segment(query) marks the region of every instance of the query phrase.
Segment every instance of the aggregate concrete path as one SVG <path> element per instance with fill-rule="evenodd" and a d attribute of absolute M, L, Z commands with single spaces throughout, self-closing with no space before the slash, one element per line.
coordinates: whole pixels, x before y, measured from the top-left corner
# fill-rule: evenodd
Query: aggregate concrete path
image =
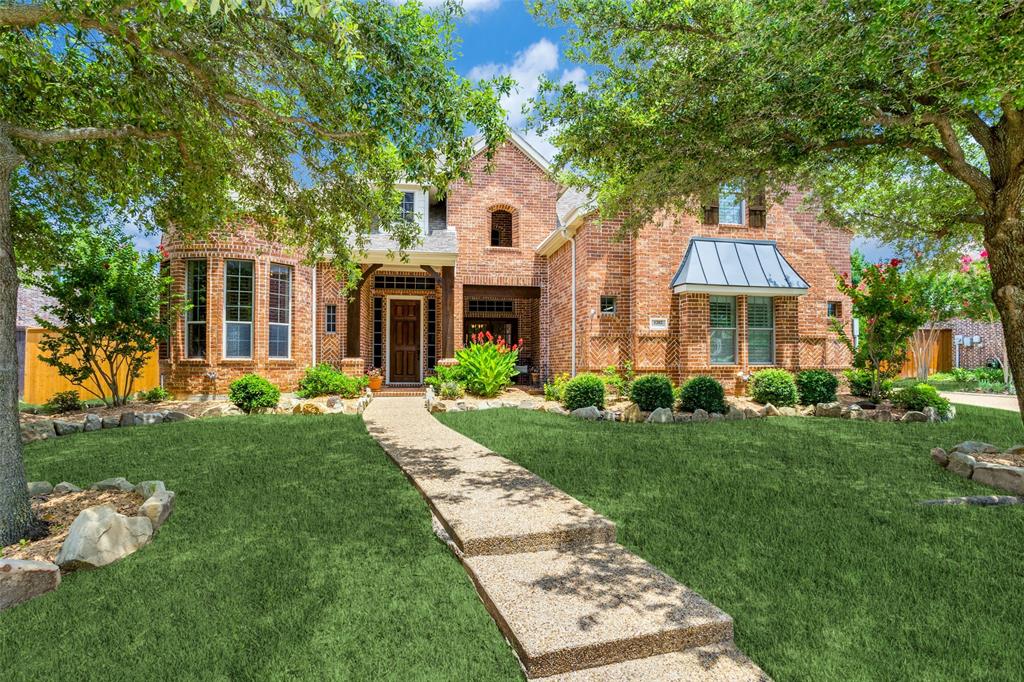
<path fill-rule="evenodd" d="M 1016 395 L 991 394 L 960 392 L 941 392 L 941 395 L 954 403 L 1004 410 L 1008 411 L 1019 412 L 1019 404 Z"/>
<path fill-rule="evenodd" d="M 517 653 L 529 678 L 553 676 L 565 682 L 597 682 L 603 680 L 686 680 L 694 682 L 767 682 L 768 677 L 732 645 L 733 620 L 710 602 L 615 543 L 614 524 L 534 474 L 441 424 L 426 411 L 422 398 L 376 398 L 362 415 L 369 431 L 422 493 L 477 587 L 482 600 Z"/>

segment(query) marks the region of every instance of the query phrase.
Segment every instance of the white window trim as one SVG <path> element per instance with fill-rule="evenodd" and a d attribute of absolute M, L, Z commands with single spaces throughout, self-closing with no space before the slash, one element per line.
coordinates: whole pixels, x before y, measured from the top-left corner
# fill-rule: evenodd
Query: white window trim
<path fill-rule="evenodd" d="M 394 185 L 394 189 L 403 194 L 409 192 L 413 194 L 414 217 L 413 221 L 419 226 L 421 233 L 425 236 L 429 236 L 429 194 L 426 187 L 418 185 L 406 183 L 399 183 Z"/>
<path fill-rule="evenodd" d="M 719 192 L 718 199 L 719 208 L 718 212 L 719 216 L 719 225 L 741 227 L 746 226 L 748 222 L 747 217 L 747 201 L 744 197 L 740 196 L 740 222 L 728 222 L 722 220 L 721 203 L 722 205 L 722 196 L 728 194 L 730 195 L 741 194 L 737 191 L 728 191 L 724 188 Z"/>
<path fill-rule="evenodd" d="M 715 366 L 734 366 L 739 364 L 738 340 L 738 300 L 736 296 L 725 296 L 722 298 L 731 298 L 733 303 L 733 327 L 716 327 L 711 325 L 710 312 L 711 298 L 709 298 L 708 320 L 709 322 L 709 334 L 708 338 L 709 344 L 709 364 Z M 715 361 L 712 354 L 711 338 L 715 330 L 729 330 L 733 331 L 733 347 L 732 362 L 727 362 Z"/>
<path fill-rule="evenodd" d="M 748 364 L 761 367 L 775 366 L 777 358 L 776 343 L 776 320 L 774 306 L 775 298 L 768 298 L 771 309 L 771 327 L 753 327 L 750 323 L 749 310 L 750 298 L 767 298 L 765 297 L 747 297 L 747 303 L 748 308 L 747 315 L 747 342 Z M 770 347 L 771 351 L 771 358 L 769 362 L 754 362 L 750 360 L 749 352 L 750 348 L 750 333 L 753 331 L 771 331 Z"/>
<path fill-rule="evenodd" d="M 223 297 L 222 346 L 222 359 L 229 361 L 251 361 L 253 357 L 253 350 L 255 345 L 253 324 L 255 316 L 255 296 L 256 262 L 249 259 L 240 259 L 230 258 L 223 261 L 224 276 Z M 235 321 L 229 321 L 227 317 L 228 299 L 227 295 L 228 267 L 228 261 L 252 262 L 252 290 L 250 298 L 251 302 L 251 320 L 247 322 Z M 227 330 L 228 324 L 245 324 L 249 326 L 250 342 L 250 354 L 246 356 L 227 356 Z"/>
<path fill-rule="evenodd" d="M 414 295 L 385 295 L 384 299 L 383 324 L 383 358 L 385 383 L 389 385 L 406 386 L 422 384 L 424 380 L 424 365 L 426 349 L 424 328 L 425 322 L 425 307 L 424 303 L 425 297 Z M 419 381 L 415 383 L 409 382 L 392 383 L 390 376 L 390 300 L 414 300 L 419 302 L 420 335 Z"/>
<path fill-rule="evenodd" d="M 293 306 L 292 300 L 293 296 L 293 281 L 294 267 L 280 263 L 271 263 L 268 274 L 268 359 L 282 361 L 287 361 L 292 359 L 292 328 Z M 269 288 L 269 280 L 272 275 L 274 266 L 286 268 L 288 275 L 288 293 L 287 297 L 288 305 L 288 323 L 275 323 L 269 322 L 269 314 L 270 310 L 269 299 L 270 295 Z M 288 348 L 288 352 L 287 356 L 278 356 L 270 355 L 270 344 L 269 329 L 275 327 L 287 327 Z"/>
<path fill-rule="evenodd" d="M 191 336 L 190 328 L 194 326 L 203 325 L 209 330 L 208 322 L 209 312 L 209 262 L 205 259 L 186 259 L 185 286 L 186 301 L 191 302 L 191 293 L 192 278 L 189 271 L 189 265 L 194 262 L 199 263 L 204 263 L 205 267 L 204 278 L 204 288 L 206 300 L 204 319 L 201 321 L 188 319 L 190 311 L 185 313 L 185 323 L 184 358 L 190 360 L 206 360 L 209 353 L 209 337 L 208 332 L 204 341 L 204 353 L 198 357 L 189 353 Z"/>

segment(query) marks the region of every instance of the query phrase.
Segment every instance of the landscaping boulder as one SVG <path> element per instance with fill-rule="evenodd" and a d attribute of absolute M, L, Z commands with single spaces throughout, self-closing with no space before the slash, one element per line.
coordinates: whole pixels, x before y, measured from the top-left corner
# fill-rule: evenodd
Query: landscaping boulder
<path fill-rule="evenodd" d="M 726 419 L 735 420 L 742 420 L 746 418 L 745 412 L 741 409 L 734 406 L 730 406 L 725 416 Z"/>
<path fill-rule="evenodd" d="M 1006 453 L 1014 455 L 1024 454 L 1024 445 L 1016 445 L 1006 450 Z"/>
<path fill-rule="evenodd" d="M 948 407 L 940 415 L 940 420 L 944 422 L 953 420 L 956 416 L 956 407 L 954 403 L 950 403 Z"/>
<path fill-rule="evenodd" d="M 120 514 L 110 505 L 102 505 L 84 509 L 70 526 L 68 534 L 56 558 L 56 563 L 64 570 L 95 568 L 109 564 L 132 553 L 149 542 L 153 533 L 153 524 L 148 516 L 128 517 Z"/>
<path fill-rule="evenodd" d="M 555 405 L 547 408 L 547 412 L 549 413 L 561 415 L 567 415 L 570 413 L 565 408 L 559 405 Z M 472 409 L 470 408 L 462 408 L 465 409 Z"/>
<path fill-rule="evenodd" d="M 815 416 L 817 411 L 817 405 L 807 405 L 799 408 L 799 413 L 803 416 Z"/>
<path fill-rule="evenodd" d="M 688 413 L 673 413 L 673 422 L 684 423 L 692 421 L 693 416 Z"/>
<path fill-rule="evenodd" d="M 972 456 L 961 452 L 955 451 L 949 454 L 949 461 L 947 465 L 947 469 L 952 472 L 965 478 L 971 478 L 976 464 L 976 459 Z"/>
<path fill-rule="evenodd" d="M 66 482 L 61 482 L 54 486 L 53 492 L 57 494 L 64 494 L 82 492 L 81 488 L 71 483 L 64 481 Z"/>
<path fill-rule="evenodd" d="M 51 493 L 54 489 L 53 485 L 46 481 L 33 481 L 27 483 L 27 489 L 30 497 L 43 496 Z"/>
<path fill-rule="evenodd" d="M 445 403 L 441 401 L 436 400 L 429 402 L 428 408 L 431 413 L 442 413 L 447 411 L 447 407 Z"/>
<path fill-rule="evenodd" d="M 155 480 L 141 482 L 134 487 L 135 492 L 144 498 L 147 498 L 158 492 L 166 491 L 166 487 L 163 481 Z"/>
<path fill-rule="evenodd" d="M 53 420 L 53 426 L 57 436 L 64 436 L 76 433 L 81 432 L 82 428 L 82 423 L 59 420 Z"/>
<path fill-rule="evenodd" d="M 990 444 L 978 441 L 966 441 L 958 444 L 953 447 L 953 451 L 969 454 L 998 454 L 1002 451 L 997 447 Z"/>
<path fill-rule="evenodd" d="M 939 415 L 938 411 L 935 407 L 931 406 L 926 406 L 921 410 L 926 417 L 928 422 L 939 422 Z"/>
<path fill-rule="evenodd" d="M 61 581 L 60 571 L 57 565 L 47 562 L 28 560 L 0 559 L 0 611 L 4 610 L 56 589 Z"/>
<path fill-rule="evenodd" d="M 701 408 L 697 408 L 693 413 L 691 419 L 693 421 L 698 422 L 709 421 L 709 416 L 708 412 Z"/>
<path fill-rule="evenodd" d="M 142 424 L 147 426 L 152 425 L 159 424 L 163 422 L 163 415 L 159 413 L 144 413 L 141 415 L 142 419 Z"/>
<path fill-rule="evenodd" d="M 293 398 L 287 397 L 283 397 L 279 399 L 277 407 L 278 409 L 286 411 L 291 411 L 299 402 Z"/>
<path fill-rule="evenodd" d="M 162 490 L 150 495 L 139 508 L 138 515 L 148 518 L 151 522 L 153 531 L 157 530 L 162 526 L 173 510 L 175 498 L 175 493 L 171 491 Z"/>
<path fill-rule="evenodd" d="M 931 451 L 931 458 L 938 464 L 943 467 L 947 466 L 949 459 L 947 452 L 942 448 L 935 447 Z"/>
<path fill-rule="evenodd" d="M 135 491 L 135 486 L 126 479 L 122 477 L 117 477 L 102 480 L 91 485 L 89 489 L 102 491 L 106 490 Z"/>
<path fill-rule="evenodd" d="M 623 410 L 622 421 L 627 422 L 634 423 L 642 421 L 643 418 L 639 406 L 635 403 L 631 403 Z"/>
<path fill-rule="evenodd" d="M 177 411 L 167 411 L 163 416 L 163 421 L 171 423 L 185 421 L 193 418 L 185 412 Z"/>
<path fill-rule="evenodd" d="M 720 421 L 725 419 L 724 414 L 714 412 L 709 415 L 709 419 L 712 421 Z"/>
<path fill-rule="evenodd" d="M 601 411 L 595 406 L 592 405 L 576 409 L 571 412 L 572 416 L 582 419 L 594 421 L 601 419 Z"/>
<path fill-rule="evenodd" d="M 763 418 L 765 415 L 765 408 L 763 407 L 761 408 L 747 407 L 743 409 L 746 419 L 754 419 Z"/>
<path fill-rule="evenodd" d="M 529 410 L 537 410 L 539 407 L 539 403 L 529 400 L 523 400 L 517 404 L 518 409 Z"/>
<path fill-rule="evenodd" d="M 296 405 L 293 409 L 293 414 L 316 415 L 322 414 L 323 410 L 316 403 L 308 402 L 304 402 Z"/>
<path fill-rule="evenodd" d="M 22 444 L 52 438 L 57 435 L 56 434 L 52 420 L 40 420 L 23 423 L 20 430 Z"/>
<path fill-rule="evenodd" d="M 768 417 L 772 417 L 781 416 L 782 414 L 779 408 L 775 407 L 772 403 L 766 403 L 763 409 L 764 411 L 764 416 Z M 795 415 L 795 409 L 794 412 Z"/>
<path fill-rule="evenodd" d="M 842 416 L 843 409 L 841 403 L 837 402 L 831 402 L 827 403 L 820 403 L 815 406 L 814 412 L 815 416 L 822 417 L 827 417 L 838 418 Z"/>
<path fill-rule="evenodd" d="M 136 425 L 136 414 L 132 411 L 127 411 L 120 414 L 120 427 L 130 427 Z"/>
<path fill-rule="evenodd" d="M 770 414 L 767 408 L 770 404 L 766 408 L 766 416 L 776 416 L 797 417 L 801 414 L 797 408 L 793 407 L 787 407 L 775 408 L 771 406 L 778 414 L 774 415 Z"/>
<path fill-rule="evenodd" d="M 1024 495 L 1024 467 L 1014 467 L 983 462 L 977 462 L 973 470 L 973 480 L 1010 492 L 1016 495 Z"/>
<path fill-rule="evenodd" d="M 673 420 L 673 414 L 671 408 L 659 407 L 654 410 L 648 417 L 646 421 L 648 423 L 671 423 Z"/>
<path fill-rule="evenodd" d="M 885 408 L 880 407 L 872 412 L 875 421 L 884 422 L 893 422 L 893 415 L 891 409 Z"/>
<path fill-rule="evenodd" d="M 105 429 L 117 428 L 121 426 L 121 415 L 115 416 L 107 416 L 102 418 L 102 428 Z"/>
<path fill-rule="evenodd" d="M 202 412 L 200 416 L 203 418 L 210 417 L 231 416 L 244 414 L 236 405 L 213 405 Z"/>
<path fill-rule="evenodd" d="M 905 423 L 912 422 L 928 422 L 928 416 L 922 412 L 913 410 L 905 413 L 900 421 Z"/>
<path fill-rule="evenodd" d="M 100 430 L 102 427 L 102 418 L 95 414 L 90 413 L 85 415 L 83 423 L 83 431 L 88 432 Z"/>

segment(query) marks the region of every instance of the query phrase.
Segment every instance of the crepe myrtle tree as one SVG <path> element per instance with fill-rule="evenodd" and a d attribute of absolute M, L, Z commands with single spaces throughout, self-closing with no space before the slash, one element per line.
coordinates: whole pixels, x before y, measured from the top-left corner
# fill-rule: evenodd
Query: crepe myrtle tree
<path fill-rule="evenodd" d="M 942 265 L 919 260 L 906 273 L 913 299 L 911 304 L 924 313 L 926 320 L 914 333 L 910 340 L 916 377 L 920 381 L 926 381 L 942 323 L 963 314 L 962 302 L 968 289 L 968 284 L 960 269 L 950 269 Z"/>
<path fill-rule="evenodd" d="M 823 178 L 832 177 L 818 197 L 826 212 L 833 202 L 883 226 L 880 233 L 944 248 L 944 239 L 984 242 L 991 265 L 994 302 L 1000 312 L 1020 401 L 1024 407 L 1024 94 L 1024 5 L 1017 0 L 946 2 L 931 0 L 689 0 L 537 0 L 534 10 L 552 23 L 567 23 L 568 58 L 592 65 L 585 85 L 545 83 L 536 99 L 532 119 L 541 132 L 549 129 L 560 151 L 555 163 L 570 184 L 593 190 L 604 215 L 623 211 L 630 227 L 641 225 L 655 212 L 671 205 L 696 211 L 724 182 L 738 186 L 752 196 L 763 189 L 774 198 L 793 185 L 812 188 Z"/>
<path fill-rule="evenodd" d="M 68 242 L 68 231 L 124 221 L 146 228 L 171 227 L 185 235 L 198 235 L 248 217 L 271 239 L 302 246 L 311 258 L 330 253 L 350 284 L 360 275 L 353 255 L 378 221 L 406 248 L 416 239 L 413 228 L 399 218 L 399 198 L 392 188 L 398 179 L 444 188 L 463 175 L 473 147 L 462 133 L 468 124 L 477 126 L 491 150 L 506 134 L 498 98 L 509 87 L 506 79 L 472 85 L 452 70 L 454 2 L 427 13 L 415 2 L 398 4 L 380 0 L 216 1 L 200 4 L 193 0 L 0 0 L 0 546 L 19 539 L 30 522 L 16 410 L 17 363 L 14 332 L 18 270 L 33 271 L 51 266 Z"/>

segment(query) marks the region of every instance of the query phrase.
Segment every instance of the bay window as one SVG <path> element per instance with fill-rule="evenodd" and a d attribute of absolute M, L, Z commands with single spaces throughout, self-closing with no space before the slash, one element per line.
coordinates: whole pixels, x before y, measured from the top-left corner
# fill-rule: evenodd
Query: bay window
<path fill-rule="evenodd" d="M 285 265 L 271 264 L 270 269 L 269 294 L 269 331 L 268 354 L 270 358 L 281 358 L 286 359 L 290 357 L 291 307 L 291 291 L 292 269 Z"/>
<path fill-rule="evenodd" d="M 203 260 L 188 260 L 186 268 L 186 299 L 188 306 L 185 322 L 185 352 L 187 358 L 201 359 L 206 357 L 207 343 L 207 262 Z"/>
<path fill-rule="evenodd" d="M 711 364 L 736 364 L 736 298 L 725 296 L 711 296 L 710 301 L 710 358 Z"/>
<path fill-rule="evenodd" d="M 748 360 L 749 364 L 769 365 L 774 363 L 774 350 L 775 340 L 773 299 L 769 297 L 751 297 L 747 299 L 748 349 Z"/>
<path fill-rule="evenodd" d="M 226 260 L 225 265 L 225 326 L 224 357 L 229 358 L 248 359 L 252 357 L 253 286 L 254 262 L 249 260 Z"/>

